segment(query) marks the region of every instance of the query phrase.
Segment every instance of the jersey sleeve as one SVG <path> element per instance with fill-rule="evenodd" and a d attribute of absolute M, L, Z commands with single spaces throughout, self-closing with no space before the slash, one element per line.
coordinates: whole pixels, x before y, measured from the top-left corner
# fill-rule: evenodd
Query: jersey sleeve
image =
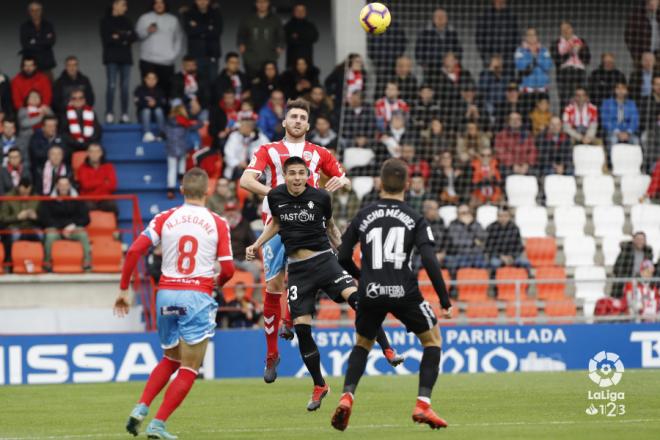
<path fill-rule="evenodd" d="M 263 173 L 270 160 L 266 146 L 261 146 L 255 153 L 252 157 L 246 169 L 246 171 L 254 172 L 259 174 L 259 175 Z"/>
<path fill-rule="evenodd" d="M 266 195 L 265 200 L 272 217 L 275 217 L 279 215 L 279 209 L 277 205 L 277 190 L 273 189 Z"/>
<path fill-rule="evenodd" d="M 165 223 L 173 211 L 173 210 L 162 212 L 154 217 L 149 224 L 145 229 L 142 234 L 148 237 L 151 241 L 153 246 L 156 246 L 160 243 L 162 230 Z"/>
<path fill-rule="evenodd" d="M 428 244 L 435 247 L 435 238 L 432 231 L 431 227 L 426 220 L 422 216 L 418 221 L 415 228 L 415 245 L 417 249 L 421 249 L 423 245 Z"/>
<path fill-rule="evenodd" d="M 214 214 L 218 234 L 217 249 L 217 261 L 232 261 L 233 257 L 231 245 L 231 240 L 230 229 L 226 221 L 220 217 Z"/>
<path fill-rule="evenodd" d="M 332 203 L 332 199 L 329 193 L 325 191 L 321 190 L 323 197 L 323 206 L 324 214 L 326 219 L 331 219 L 333 214 Z"/>
<path fill-rule="evenodd" d="M 330 177 L 342 177 L 346 174 L 342 166 L 332 155 L 326 148 L 320 147 L 318 148 L 319 156 L 321 157 L 320 164 L 320 169 L 326 176 Z"/>
<path fill-rule="evenodd" d="M 338 250 L 338 260 L 341 266 L 352 276 L 358 280 L 360 276 L 360 271 L 353 260 L 353 250 L 359 239 L 359 233 L 358 226 L 360 222 L 359 215 L 352 220 L 342 237 L 340 246 Z"/>

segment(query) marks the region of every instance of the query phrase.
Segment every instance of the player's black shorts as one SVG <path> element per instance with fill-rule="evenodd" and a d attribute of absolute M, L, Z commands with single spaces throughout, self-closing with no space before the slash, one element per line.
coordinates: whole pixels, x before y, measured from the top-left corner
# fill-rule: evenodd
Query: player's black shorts
<path fill-rule="evenodd" d="M 408 332 L 419 334 L 434 328 L 438 322 L 434 312 L 428 302 L 424 301 L 421 295 L 412 297 L 394 298 L 379 298 L 376 300 L 370 299 L 361 294 L 359 298 L 356 316 L 356 330 L 358 334 L 370 339 L 375 339 L 382 324 L 388 313 L 392 313 L 406 328 Z"/>
<path fill-rule="evenodd" d="M 354 285 L 353 279 L 339 264 L 333 252 L 325 252 L 311 258 L 301 261 L 288 263 L 288 301 L 292 319 L 306 315 L 314 315 L 315 311 L 316 295 L 319 290 L 323 290 L 332 300 L 339 303 L 344 301 L 341 292 Z"/>

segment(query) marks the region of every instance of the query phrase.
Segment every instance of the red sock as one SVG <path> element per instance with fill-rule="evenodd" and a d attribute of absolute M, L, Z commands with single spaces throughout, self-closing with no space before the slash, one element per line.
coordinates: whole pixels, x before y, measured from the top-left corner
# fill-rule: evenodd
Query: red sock
<path fill-rule="evenodd" d="M 161 360 L 151 373 L 146 384 L 139 402 L 149 406 L 154 399 L 167 384 L 172 374 L 174 374 L 180 366 L 180 362 L 164 357 Z"/>
<path fill-rule="evenodd" d="M 280 305 L 281 293 L 274 293 L 266 291 L 265 293 L 264 308 L 264 329 L 266 337 L 267 347 L 267 355 L 270 356 L 278 353 L 278 331 L 281 318 L 281 307 Z"/>
<path fill-rule="evenodd" d="M 157 413 L 155 418 L 164 422 L 175 411 L 185 398 L 192 387 L 197 376 L 197 372 L 187 367 L 179 368 L 179 371 L 176 377 L 169 386 L 165 394 L 164 399 Z"/>

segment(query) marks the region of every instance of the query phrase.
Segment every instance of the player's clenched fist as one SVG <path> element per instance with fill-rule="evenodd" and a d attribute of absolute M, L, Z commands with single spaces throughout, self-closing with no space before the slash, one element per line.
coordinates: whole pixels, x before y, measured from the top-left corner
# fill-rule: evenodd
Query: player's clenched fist
<path fill-rule="evenodd" d="M 441 313 L 444 319 L 451 319 L 452 315 L 453 308 L 451 307 L 447 308 L 449 309 L 442 308 L 441 311 Z"/>

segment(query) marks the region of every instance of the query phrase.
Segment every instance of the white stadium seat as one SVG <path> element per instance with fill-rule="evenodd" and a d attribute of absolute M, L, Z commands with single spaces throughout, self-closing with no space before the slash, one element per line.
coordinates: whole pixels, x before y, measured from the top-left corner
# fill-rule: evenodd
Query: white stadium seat
<path fill-rule="evenodd" d="M 356 167 L 364 166 L 368 165 L 372 162 L 375 157 L 375 154 L 373 150 L 369 148 L 357 148 L 353 147 L 351 148 L 347 148 L 344 152 L 343 159 L 342 163 L 346 170 L 349 170 Z"/>
<path fill-rule="evenodd" d="M 547 175 L 544 180 L 544 189 L 546 200 L 546 206 L 552 207 L 563 206 L 571 206 L 575 204 L 574 201 L 575 195 L 577 190 L 575 178 L 572 176 L 556 175 Z"/>
<path fill-rule="evenodd" d="M 604 175 L 598 176 L 585 176 L 583 180 L 582 188 L 584 195 L 584 204 L 587 206 L 609 206 L 613 203 L 612 199 L 614 194 L 614 180 L 612 176 Z"/>
<path fill-rule="evenodd" d="M 623 233 L 623 228 L 625 221 L 625 214 L 622 206 L 595 206 L 592 213 L 594 228 L 594 236 L 599 237 L 605 237 L 609 236 L 620 237 Z"/>
<path fill-rule="evenodd" d="M 508 203 L 509 205 L 514 207 L 523 206 L 536 206 L 536 197 L 538 193 L 538 182 L 535 176 L 511 175 L 506 178 L 505 186 Z"/>
<path fill-rule="evenodd" d="M 621 144 L 617 144 L 612 147 L 611 155 L 612 167 L 612 174 L 616 176 L 622 176 L 639 175 L 643 159 L 642 149 L 640 145 Z"/>
<path fill-rule="evenodd" d="M 620 246 L 622 242 L 631 240 L 633 238 L 628 235 L 624 235 L 620 236 L 607 236 L 603 237 L 601 246 L 604 258 L 604 264 L 607 266 L 613 266 L 621 250 Z"/>
<path fill-rule="evenodd" d="M 586 214 L 584 208 L 580 206 L 561 206 L 554 209 L 555 236 L 560 237 L 584 236 L 584 230 L 586 223 Z"/>
<path fill-rule="evenodd" d="M 521 235 L 523 238 L 536 237 L 543 237 L 547 236 L 546 230 L 548 221 L 546 208 L 538 206 L 522 206 L 515 209 L 515 221 L 520 230 Z"/>
<path fill-rule="evenodd" d="M 478 208 L 476 214 L 476 219 L 485 230 L 490 224 L 491 224 L 497 220 L 497 213 L 498 209 L 496 206 L 488 205 L 483 205 Z"/>
<path fill-rule="evenodd" d="M 622 193 L 623 204 L 627 206 L 638 204 L 640 197 L 644 195 L 651 181 L 651 177 L 647 175 L 636 175 L 634 176 L 622 176 L 620 184 L 621 193 Z"/>
<path fill-rule="evenodd" d="M 457 207 L 452 205 L 442 206 L 439 210 L 439 214 L 443 221 L 447 227 L 451 222 L 457 218 Z"/>
<path fill-rule="evenodd" d="M 606 272 L 604 267 L 596 266 L 585 266 L 576 268 L 575 273 L 576 287 L 575 298 L 583 300 L 583 305 L 584 315 L 589 317 L 593 316 L 596 301 L 605 296 L 606 278 Z"/>
<path fill-rule="evenodd" d="M 656 233 L 651 232 L 646 234 L 646 238 L 647 244 L 653 248 L 653 261 L 656 262 L 660 257 L 660 232 L 654 232 Z"/>
<path fill-rule="evenodd" d="M 565 239 L 563 245 L 563 249 L 566 261 L 566 266 L 590 266 L 594 264 L 594 258 L 596 251 L 596 247 L 594 238 L 589 236 L 573 236 Z"/>
<path fill-rule="evenodd" d="M 582 145 L 576 145 L 573 150 L 573 160 L 575 172 L 575 175 L 579 176 L 596 175 L 601 175 L 603 166 L 605 162 L 605 156 L 603 148 L 601 147 Z"/>
<path fill-rule="evenodd" d="M 660 231 L 660 205 L 650 204 L 640 204 L 632 206 L 630 216 L 633 230 L 633 234 L 638 231 L 643 231 L 648 235 L 657 235 Z"/>
<path fill-rule="evenodd" d="M 351 178 L 352 187 L 359 199 L 361 199 L 372 190 L 374 185 L 374 181 L 373 177 L 361 176 Z"/>

